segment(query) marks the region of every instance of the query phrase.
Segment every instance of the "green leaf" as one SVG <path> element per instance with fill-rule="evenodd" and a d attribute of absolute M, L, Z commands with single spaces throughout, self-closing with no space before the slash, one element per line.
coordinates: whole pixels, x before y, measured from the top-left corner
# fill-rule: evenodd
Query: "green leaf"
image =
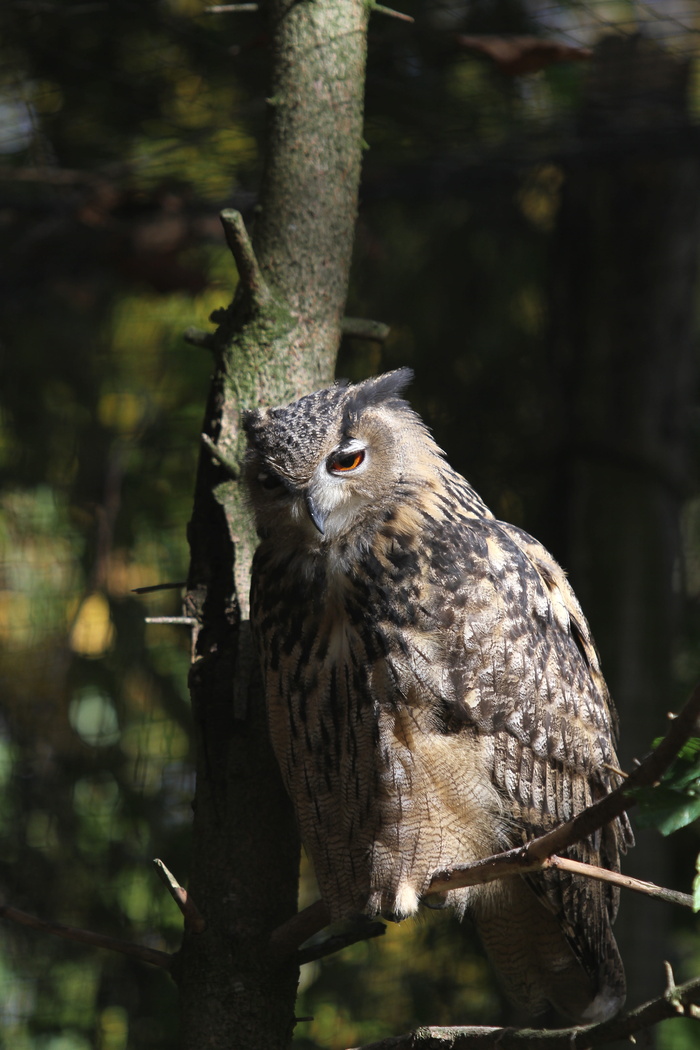
<path fill-rule="evenodd" d="M 638 812 L 637 821 L 640 826 L 657 828 L 665 837 L 700 817 L 700 795 L 688 792 L 682 792 L 663 785 L 652 788 L 641 788 L 630 792 L 637 800 L 640 808 Z"/>
<path fill-rule="evenodd" d="M 700 761 L 696 761 L 692 763 L 679 762 L 673 764 L 668 772 L 668 776 L 663 779 L 663 783 L 676 790 L 681 790 L 689 788 L 693 788 L 696 790 L 700 788 Z"/>
<path fill-rule="evenodd" d="M 664 787 L 685 795 L 693 796 L 700 793 L 700 737 L 693 737 L 686 742 L 676 757 L 660 779 L 660 785 Z M 654 792 L 658 791 L 659 787 L 648 789 L 643 789 L 643 793 L 638 796 L 641 804 L 648 807 L 650 803 L 646 801 L 647 797 L 644 792 L 649 791 Z M 663 738 L 658 738 L 653 741 L 652 747 L 656 748 Z"/>
<path fill-rule="evenodd" d="M 678 760 L 693 761 L 700 758 L 700 737 L 691 737 L 686 742 L 678 753 L 672 764 L 671 769 Z M 656 749 L 663 741 L 664 737 L 656 737 L 652 743 L 652 749 Z M 668 775 L 668 772 L 664 776 Z"/>
<path fill-rule="evenodd" d="M 628 794 L 637 800 L 639 807 L 637 821 L 642 827 L 654 827 L 666 836 L 700 818 L 700 737 L 692 737 L 684 745 L 656 786 L 629 790 Z M 655 749 L 663 738 L 656 738 L 652 745 Z M 697 891 L 700 902 L 700 887 Z"/>

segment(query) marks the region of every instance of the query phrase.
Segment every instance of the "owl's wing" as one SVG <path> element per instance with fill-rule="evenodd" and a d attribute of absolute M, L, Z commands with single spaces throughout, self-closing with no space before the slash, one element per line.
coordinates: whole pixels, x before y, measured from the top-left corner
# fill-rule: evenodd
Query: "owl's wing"
<path fill-rule="evenodd" d="M 504 802 L 503 848 L 518 845 L 568 820 L 617 786 L 616 721 L 587 622 L 562 570 L 540 543 L 518 528 L 489 518 L 474 524 L 464 555 L 460 608 L 454 636 L 452 704 L 467 724 L 478 731 L 493 780 Z M 619 892 L 608 883 L 545 871 L 527 879 L 528 884 L 559 923 L 566 940 L 595 988 L 606 966 L 624 980 L 610 927 L 617 910 Z M 574 858 L 618 871 L 620 854 L 633 839 L 625 816 L 567 851 Z"/>

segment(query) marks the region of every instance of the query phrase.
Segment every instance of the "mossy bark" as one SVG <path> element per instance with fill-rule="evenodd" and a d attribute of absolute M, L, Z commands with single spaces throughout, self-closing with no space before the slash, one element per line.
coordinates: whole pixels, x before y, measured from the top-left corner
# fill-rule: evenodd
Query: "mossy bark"
<path fill-rule="evenodd" d="M 240 482 L 203 448 L 189 533 L 191 552 L 188 604 L 201 625 L 190 684 L 197 732 L 197 781 L 189 890 L 207 922 L 204 934 L 186 932 L 177 973 L 182 1002 L 182 1041 L 184 1048 L 275 1048 L 288 1046 L 293 1029 L 297 965 L 275 966 L 267 952 L 268 934 L 296 911 L 299 846 L 293 816 L 268 742 L 262 693 L 247 622 L 249 576 L 255 538 Z M 356 210 L 362 145 L 362 108 L 368 8 L 361 0 L 276 0 L 269 5 L 272 58 L 272 82 L 265 172 L 252 242 L 254 258 L 233 216 L 226 229 L 237 260 L 240 279 L 234 301 L 221 315 L 213 341 L 216 363 L 204 426 L 228 462 L 240 465 L 244 452 L 239 413 L 262 404 L 280 404 L 329 382 L 333 375 L 346 296 Z"/>

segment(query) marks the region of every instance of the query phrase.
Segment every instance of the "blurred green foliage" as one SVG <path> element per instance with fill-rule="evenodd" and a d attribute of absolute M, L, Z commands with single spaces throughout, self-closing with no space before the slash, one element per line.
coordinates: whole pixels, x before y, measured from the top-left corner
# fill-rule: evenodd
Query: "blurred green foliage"
<path fill-rule="evenodd" d="M 190 642 L 186 626 L 147 625 L 143 617 L 180 613 L 179 589 L 137 595 L 134 589 L 186 579 L 186 534 L 209 370 L 206 352 L 184 344 L 181 333 L 190 325 L 206 328 L 211 310 L 229 302 L 236 278 L 218 228 L 217 209 L 232 205 L 250 213 L 261 165 L 267 43 L 260 15 L 211 17 L 200 0 L 25 3 L 11 0 L 0 11 L 0 227 L 3 239 L 0 386 L 0 891 L 8 903 L 52 919 L 166 949 L 177 948 L 181 918 L 149 867 L 156 855 L 186 882 L 192 773 L 187 688 Z M 342 346 L 338 372 L 356 379 L 386 367 L 410 363 L 418 374 L 412 400 L 434 427 L 441 443 L 498 514 L 552 542 L 560 533 L 552 492 L 560 462 L 563 427 L 549 348 L 547 281 L 564 173 L 546 142 L 566 135 L 579 95 L 581 67 L 555 67 L 514 82 L 483 60 L 454 50 L 449 30 L 456 17 L 464 32 L 543 32 L 527 5 L 513 1 L 455 7 L 408 3 L 427 28 L 419 33 L 375 16 L 370 41 L 365 177 L 349 312 L 391 323 L 387 345 L 349 340 Z M 498 1022 L 508 1015 L 470 930 L 437 912 L 390 929 L 385 936 L 303 969 L 297 1029 L 299 1048 L 354 1046 L 423 1023 Z M 150 1050 L 173 1045 L 177 1030 L 176 993 L 164 975 L 138 963 L 5 924 L 0 927 L 0 1043 L 16 1050 Z M 697 614 L 698 502 L 688 509 L 689 623 Z M 698 671 L 700 646 L 678 646 L 678 678 L 683 684 Z M 688 1050 L 691 1037 L 669 1025 L 663 1050 Z M 698 941 L 687 929 L 681 948 L 691 970 L 700 964 Z M 686 872 L 698 838 L 691 831 L 678 871 Z M 301 897 L 315 899 L 313 877 L 305 866 Z"/>
<path fill-rule="evenodd" d="M 151 870 L 151 858 L 161 855 L 183 880 L 187 872 L 189 812 L 193 788 L 187 685 L 190 643 L 186 627 L 145 625 L 144 616 L 179 613 L 179 589 L 137 596 L 133 588 L 186 579 L 187 551 L 185 536 L 210 367 L 205 353 L 183 344 L 182 331 L 228 301 L 235 278 L 226 252 L 216 237 L 216 212 L 202 202 L 219 200 L 237 184 L 236 170 L 254 167 L 258 153 L 245 122 L 225 119 L 238 105 L 219 25 L 195 18 L 200 6 L 121 2 L 107 5 L 12 5 L 3 9 L 1 103 L 10 98 L 27 119 L 26 142 L 3 155 L 3 350 L 0 419 L 2 577 L 0 581 L 1 715 L 0 886 L 7 901 L 47 918 L 167 949 L 178 947 L 181 916 Z M 47 1050 L 170 1046 L 177 1031 L 176 993 L 163 974 L 115 956 L 4 925 L 0 950 L 0 1045 Z"/>
<path fill-rule="evenodd" d="M 656 828 L 666 837 L 700 818 L 700 738 L 691 738 L 684 746 L 658 783 L 652 787 L 635 789 L 634 795 L 640 807 L 637 816 L 637 822 L 640 826 Z M 660 738 L 654 741 L 654 748 L 660 743 Z"/>

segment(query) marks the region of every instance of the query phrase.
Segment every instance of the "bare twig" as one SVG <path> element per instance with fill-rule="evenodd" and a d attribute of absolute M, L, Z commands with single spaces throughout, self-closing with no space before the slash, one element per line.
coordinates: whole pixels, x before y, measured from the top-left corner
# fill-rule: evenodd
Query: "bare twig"
<path fill-rule="evenodd" d="M 630 793 L 633 788 L 655 785 L 688 739 L 698 731 L 698 719 L 700 715 L 700 684 L 695 689 L 679 714 L 671 723 L 667 733 L 658 746 L 631 772 L 622 785 L 566 823 L 518 848 L 507 851 L 449 871 L 436 873 L 430 884 L 429 892 L 434 893 L 489 882 L 510 875 L 521 875 L 539 870 L 547 859 L 596 832 L 635 804 L 636 800 Z"/>
<path fill-rule="evenodd" d="M 667 987 L 663 995 L 611 1020 L 595 1025 L 546 1030 L 476 1027 L 420 1028 L 410 1033 L 381 1040 L 355 1050 L 587 1050 L 623 1039 L 628 1039 L 664 1020 L 683 1015 L 697 1019 L 697 1005 L 700 1001 L 700 977 L 679 986 L 675 985 L 672 974 L 669 980 L 667 971 Z"/>
<path fill-rule="evenodd" d="M 235 261 L 241 283 L 255 304 L 260 306 L 269 300 L 270 294 L 261 271 L 242 216 L 239 212 L 233 209 L 224 209 L 220 215 L 227 243 Z"/>
<path fill-rule="evenodd" d="M 692 895 L 673 890 L 642 880 L 637 879 L 614 871 L 568 858 L 553 855 L 544 862 L 543 867 L 567 871 L 587 877 L 611 883 L 645 895 L 693 909 L 693 899 Z"/>
<path fill-rule="evenodd" d="M 430 884 L 429 893 L 437 893 L 541 870 L 555 858 L 561 864 L 560 852 L 592 834 L 634 805 L 637 800 L 627 794 L 631 789 L 656 784 L 691 735 L 699 732 L 698 721 L 700 717 L 700 685 L 698 685 L 677 717 L 673 719 L 665 737 L 643 762 L 638 763 L 622 785 L 568 822 L 520 847 L 448 871 L 436 873 Z M 289 953 L 329 922 L 329 913 L 322 901 L 318 901 L 273 932 L 270 943 L 274 953 Z M 657 887 L 654 896 L 663 896 L 685 905 L 687 895 Z M 587 869 L 579 873 L 602 879 L 604 869 L 597 869 L 597 875 Z M 641 892 L 650 892 L 621 882 Z"/>
<path fill-rule="evenodd" d="M 671 964 L 669 961 L 664 961 L 664 969 L 666 981 L 666 995 L 674 995 L 677 989 L 675 978 Z"/>
<path fill-rule="evenodd" d="M 154 858 L 153 863 L 156 871 L 183 915 L 185 927 L 194 933 L 202 933 L 206 927 L 205 921 L 194 902 L 187 892 L 179 883 L 163 862 L 158 858 Z"/>
<path fill-rule="evenodd" d="M 373 3 L 372 6 L 372 11 L 403 21 L 410 23 L 414 23 L 415 19 L 411 16 L 395 10 L 381 4 Z"/>
<path fill-rule="evenodd" d="M 300 945 L 327 926 L 330 921 L 330 916 L 327 908 L 323 901 L 319 900 L 300 912 L 274 931 L 270 939 L 270 952 L 274 961 L 279 964 L 283 962 L 296 952 Z M 328 937 L 318 944 L 312 943 L 299 950 L 297 960 L 300 965 L 335 953 L 358 941 L 370 939 L 384 935 L 386 928 L 384 923 L 366 919 L 354 923 L 349 919 L 347 926 L 336 931 L 330 931 Z"/>
<path fill-rule="evenodd" d="M 322 900 L 317 900 L 272 932 L 270 939 L 270 950 L 275 959 L 282 961 L 296 951 L 301 944 L 328 924 L 330 920 L 330 914 L 326 905 Z"/>
<path fill-rule="evenodd" d="M 627 779 L 628 774 L 614 765 L 607 763 L 603 763 L 603 767 L 614 774 L 622 779 Z"/>
<path fill-rule="evenodd" d="M 186 625 L 192 627 L 197 625 L 198 623 L 197 619 L 193 617 L 181 616 L 158 616 L 154 617 L 145 617 L 143 622 L 151 624 L 167 624 Z"/>
<path fill-rule="evenodd" d="M 670 903 L 693 909 L 693 895 L 670 889 L 614 871 L 553 854 L 530 871 L 545 868 L 567 871 L 585 877 L 607 882 Z M 295 916 L 275 932 L 271 939 L 271 949 L 275 954 L 285 957 L 293 952 L 307 937 L 311 936 L 330 921 L 329 913 L 320 900 Z M 356 938 L 332 940 L 320 950 L 311 952 L 299 960 L 304 962 L 319 958 L 343 949 L 355 940 L 367 939 L 380 934 L 359 931 Z M 317 922 L 319 928 L 313 928 Z M 520 867 L 516 874 L 521 874 Z"/>
<path fill-rule="evenodd" d="M 349 921 L 342 929 L 326 931 L 322 937 L 301 948 L 298 953 L 297 961 L 300 965 L 323 958 L 342 950 L 357 942 L 371 939 L 383 936 L 386 932 L 386 926 L 384 922 L 370 920 L 360 916 L 354 921 Z"/>
<path fill-rule="evenodd" d="M 44 920 L 13 907 L 0 905 L 0 917 L 21 925 L 25 926 L 66 939 L 90 945 L 137 958 L 147 963 L 166 969 L 171 969 L 173 956 L 169 953 L 150 948 L 63 924 L 55 921 Z"/>
<path fill-rule="evenodd" d="M 183 336 L 184 340 L 191 345 L 211 350 L 215 348 L 215 334 L 198 328 L 194 326 L 190 326 L 184 331 Z"/>
<path fill-rule="evenodd" d="M 367 340 L 383 342 L 388 336 L 390 332 L 390 327 L 386 324 L 368 319 L 351 317 L 345 316 L 341 322 L 341 332 L 343 336 Z"/>
<path fill-rule="evenodd" d="M 179 581 L 181 582 L 163 583 L 135 588 L 132 589 L 132 593 L 140 594 L 144 594 L 171 589 L 179 589 L 186 586 L 186 581 Z"/>
<path fill-rule="evenodd" d="M 201 433 L 201 440 L 202 442 L 210 452 L 215 459 L 228 471 L 232 478 L 237 479 L 239 475 L 238 465 L 230 461 L 207 434 Z"/>
<path fill-rule="evenodd" d="M 204 9 L 205 14 L 254 12 L 258 10 L 260 4 L 254 3 L 239 3 L 235 4 L 214 5 Z"/>

